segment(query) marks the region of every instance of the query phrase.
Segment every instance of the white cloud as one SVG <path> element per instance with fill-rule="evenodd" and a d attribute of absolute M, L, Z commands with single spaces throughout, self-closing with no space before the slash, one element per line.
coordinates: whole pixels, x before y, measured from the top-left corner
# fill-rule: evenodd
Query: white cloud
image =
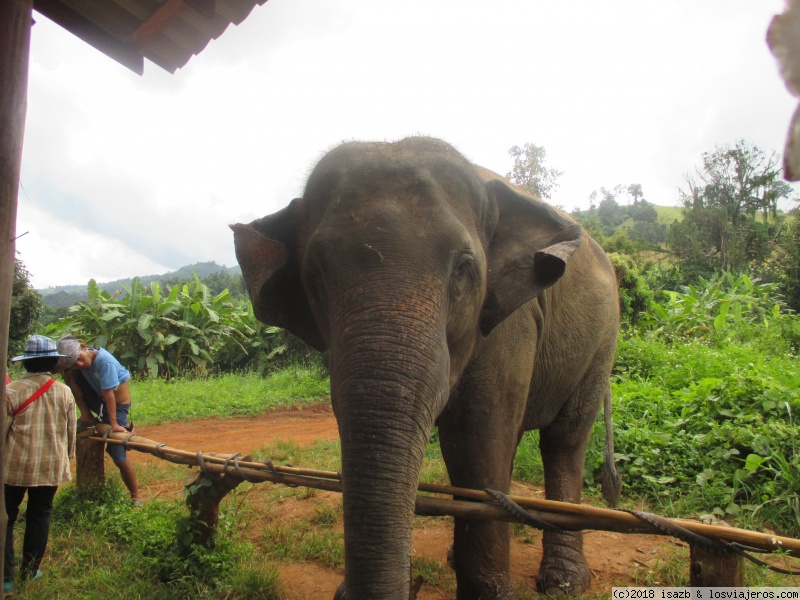
<path fill-rule="evenodd" d="M 148 63 L 140 78 L 40 16 L 33 31 L 22 182 L 29 197 L 21 194 L 18 230 L 31 232 L 16 244 L 37 285 L 86 282 L 169 270 L 200 259 L 234 264 L 230 222 L 248 221 L 279 209 L 302 191 L 305 176 L 325 151 L 345 139 L 394 139 L 421 132 L 448 140 L 474 161 L 503 174 L 510 166 L 507 149 L 530 141 L 546 148 L 549 164 L 565 172 L 554 200 L 568 208 L 585 205 L 592 189 L 640 182 L 649 201 L 674 204 L 677 188 L 705 151 L 743 137 L 766 150 L 781 150 L 794 102 L 783 86 L 764 39 L 769 19 L 784 8 L 782 0 L 750 0 L 574 2 L 445 0 L 384 3 L 365 0 L 269 0 L 238 27 L 232 27 L 173 76 Z M 71 256 L 77 239 L 90 241 L 101 252 Z M 70 267 L 59 268 L 33 248 L 46 247 Z"/>
<path fill-rule="evenodd" d="M 21 199 L 18 210 L 18 221 L 25 223 L 26 227 L 18 228 L 16 247 L 30 274 L 34 287 L 41 288 L 59 285 L 81 285 L 93 278 L 100 282 L 141 275 L 163 273 L 170 270 L 166 264 L 150 260 L 134 251 L 127 245 L 111 237 L 66 223 L 49 213 L 36 208 Z"/>

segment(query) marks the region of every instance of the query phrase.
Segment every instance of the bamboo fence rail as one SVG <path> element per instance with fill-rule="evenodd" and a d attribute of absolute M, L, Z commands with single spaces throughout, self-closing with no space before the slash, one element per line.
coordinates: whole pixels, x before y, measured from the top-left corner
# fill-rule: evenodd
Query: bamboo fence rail
<path fill-rule="evenodd" d="M 170 462 L 198 467 L 203 471 L 230 476 L 254 483 L 267 481 L 294 486 L 301 486 L 342 493 L 339 473 L 274 465 L 270 462 L 239 461 L 240 454 L 227 456 L 182 450 L 139 436 L 120 433 L 107 433 L 108 426 L 100 424 L 95 427 L 96 435 L 86 437 L 95 441 L 124 445 L 128 448 L 153 455 Z M 670 535 L 631 514 L 623 511 L 519 496 L 509 497 L 535 517 L 567 530 L 602 530 L 610 532 Z M 482 520 L 519 521 L 484 491 L 441 485 L 420 483 L 418 489 L 421 493 L 451 496 L 451 499 L 422 495 L 417 495 L 415 511 L 418 515 L 433 516 L 450 516 Z M 800 540 L 736 528 L 710 525 L 683 519 L 668 519 L 673 523 L 691 532 L 711 539 L 734 543 L 770 552 L 781 551 L 800 559 Z"/>

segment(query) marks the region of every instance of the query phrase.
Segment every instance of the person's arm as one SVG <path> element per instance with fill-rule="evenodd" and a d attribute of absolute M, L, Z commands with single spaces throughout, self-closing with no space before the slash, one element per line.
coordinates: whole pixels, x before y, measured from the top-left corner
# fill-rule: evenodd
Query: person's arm
<path fill-rule="evenodd" d="M 74 369 L 68 369 L 63 372 L 63 375 L 65 382 L 70 388 L 72 392 L 76 403 L 80 411 L 80 420 L 87 422 L 94 422 L 94 416 L 90 410 L 86 402 L 81 389 L 74 378 Z"/>
<path fill-rule="evenodd" d="M 125 433 L 127 430 L 123 427 L 117 424 L 116 415 L 116 406 L 117 402 L 116 397 L 115 390 L 111 389 L 107 389 L 102 391 L 101 397 L 106 407 L 106 413 L 108 416 L 110 424 L 111 424 L 112 432 L 121 432 Z"/>

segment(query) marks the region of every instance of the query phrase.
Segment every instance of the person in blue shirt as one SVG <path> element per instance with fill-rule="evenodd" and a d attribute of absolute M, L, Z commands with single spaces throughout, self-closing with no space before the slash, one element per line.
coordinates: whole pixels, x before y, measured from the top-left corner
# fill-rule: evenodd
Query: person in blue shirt
<path fill-rule="evenodd" d="M 128 416 L 131 405 L 131 399 L 129 385 L 130 373 L 113 355 L 103 348 L 87 348 L 76 336 L 68 335 L 58 340 L 58 352 L 64 356 L 59 362 L 65 381 L 71 389 L 80 412 L 77 429 L 78 433 L 92 426 L 97 417 L 103 422 L 111 426 L 113 432 L 128 433 Z M 123 482 L 130 493 L 134 506 L 141 506 L 137 478 L 128 458 L 126 449 L 123 445 L 107 444 L 106 451 L 119 470 Z"/>

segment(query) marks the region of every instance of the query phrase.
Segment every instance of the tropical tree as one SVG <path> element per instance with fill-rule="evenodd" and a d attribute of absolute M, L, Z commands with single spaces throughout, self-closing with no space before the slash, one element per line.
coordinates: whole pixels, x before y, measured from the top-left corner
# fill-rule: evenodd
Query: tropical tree
<path fill-rule="evenodd" d="M 13 356 L 21 353 L 27 338 L 34 333 L 43 311 L 43 301 L 41 296 L 32 286 L 30 282 L 30 275 L 22 261 L 16 258 L 12 288 L 12 294 L 10 314 L 8 346 L 8 355 Z"/>
<path fill-rule="evenodd" d="M 617 196 L 615 192 L 601 187 L 599 192 L 600 198 L 598 209 L 598 217 L 606 228 L 609 235 L 613 232 L 614 228 L 623 222 L 626 218 L 626 214 L 621 208 L 617 200 Z M 597 197 L 598 192 L 594 191 L 590 197 L 590 201 L 594 203 Z"/>
<path fill-rule="evenodd" d="M 789 196 L 793 189 L 781 179 L 778 155 L 774 152 L 768 155 L 756 146 L 740 140 L 733 146 L 727 145 L 702 155 L 702 168 L 697 168 L 695 176 L 687 176 L 688 191 L 680 190 L 684 206 L 683 220 L 670 228 L 668 239 L 671 249 L 684 264 L 699 274 L 709 274 L 715 270 L 745 271 L 766 260 L 781 229 L 777 222 L 780 218 L 777 209 L 778 201 Z"/>
<path fill-rule="evenodd" d="M 729 146 L 717 147 L 714 152 L 703 154 L 703 171 L 697 170 L 699 182 L 703 189 L 699 199 L 708 207 L 724 209 L 733 223 L 737 224 L 743 215 L 754 217 L 759 210 L 765 219 L 776 216 L 778 200 L 791 195 L 792 189 L 781 177 L 780 156 L 774 151 L 768 156 L 761 149 L 740 139 L 733 147 Z M 694 182 L 690 182 L 690 187 L 698 187 Z"/>
<path fill-rule="evenodd" d="M 546 152 L 544 147 L 529 143 L 525 143 L 523 147 L 515 146 L 509 149 L 508 153 L 515 160 L 511 171 L 506 176 L 509 180 L 531 192 L 542 199 L 550 199 L 552 194 L 558 187 L 558 180 L 564 173 L 554 168 L 545 167 Z"/>
<path fill-rule="evenodd" d="M 647 202 L 644 200 L 644 196 L 641 184 L 629 184 L 626 189 L 627 193 L 632 197 L 633 201 L 633 205 L 636 206 L 641 202 Z"/>
<path fill-rule="evenodd" d="M 654 205 L 641 197 L 634 205 L 630 207 L 629 213 L 634 223 L 628 234 L 634 239 L 642 239 L 654 245 L 660 245 L 666 241 L 667 228 L 666 224 L 658 223 L 658 213 Z"/>
<path fill-rule="evenodd" d="M 794 311 L 800 313 L 800 263 L 797 258 L 800 254 L 800 216 L 796 215 L 792 218 L 785 221 L 785 231 L 780 237 L 779 243 L 775 244 L 773 253 L 764 268 L 764 275 L 778 282 L 788 305 Z"/>
<path fill-rule="evenodd" d="M 619 184 L 611 189 L 603 187 L 592 191 L 588 198 L 590 204 L 589 215 L 597 217 L 603 226 L 605 235 L 612 235 L 617 227 L 630 217 L 636 222 L 656 223 L 658 214 L 654 206 L 645 200 L 641 184 L 633 184 L 625 185 Z M 627 195 L 627 203 L 623 205 L 622 200 Z"/>

